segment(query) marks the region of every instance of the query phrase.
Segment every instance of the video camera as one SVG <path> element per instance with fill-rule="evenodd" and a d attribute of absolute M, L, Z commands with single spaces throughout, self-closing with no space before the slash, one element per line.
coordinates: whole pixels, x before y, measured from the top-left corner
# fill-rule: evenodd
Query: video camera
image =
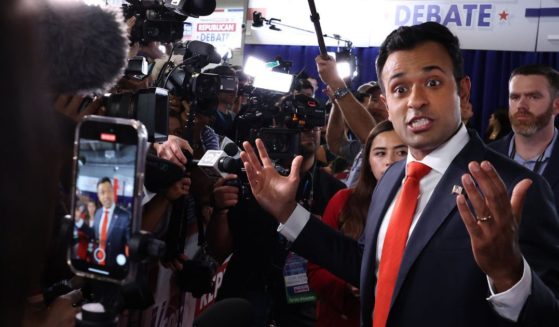
<path fill-rule="evenodd" d="M 265 145 L 272 160 L 290 159 L 299 154 L 299 147 L 300 131 L 325 126 L 325 111 L 318 101 L 303 94 L 290 95 L 281 97 L 276 103 L 277 96 L 266 91 L 256 93 L 250 97 L 248 103 L 237 119 L 236 141 L 239 143 L 245 140 L 253 141 L 257 138 L 261 138 Z"/>
<path fill-rule="evenodd" d="M 166 43 L 175 42 L 182 39 L 184 31 L 184 22 L 189 16 L 194 17 L 205 16 L 209 15 L 215 10 L 216 4 L 215 0 L 207 0 L 203 1 L 191 0 L 126 0 L 127 4 L 123 4 L 122 8 L 125 18 L 136 17 L 136 22 L 131 32 L 131 42 L 138 42 L 147 43 L 151 41 L 158 41 Z"/>
<path fill-rule="evenodd" d="M 168 91 L 162 88 L 151 87 L 134 91 L 128 90 L 116 93 L 108 93 L 103 96 L 103 105 L 106 109 L 107 116 L 119 118 L 136 119 L 143 123 L 147 130 L 149 142 L 162 142 L 166 140 L 168 135 Z M 127 68 L 125 70 L 125 79 L 132 80 L 140 80 L 148 76 L 149 72 L 149 66 L 145 57 L 135 57 L 128 60 Z"/>
<path fill-rule="evenodd" d="M 185 49 L 182 63 L 175 66 L 172 62 L 168 62 L 163 68 L 156 82 L 158 86 L 168 89 L 170 93 L 175 95 L 182 99 L 187 99 L 190 103 L 193 116 L 197 110 L 208 113 L 216 108 L 218 104 L 218 93 L 221 91 L 227 91 L 236 92 L 238 80 L 233 76 L 227 76 L 210 73 L 201 73 L 201 69 L 211 63 L 218 64 L 221 62 L 221 57 L 212 45 L 201 41 L 190 41 L 183 45 Z"/>

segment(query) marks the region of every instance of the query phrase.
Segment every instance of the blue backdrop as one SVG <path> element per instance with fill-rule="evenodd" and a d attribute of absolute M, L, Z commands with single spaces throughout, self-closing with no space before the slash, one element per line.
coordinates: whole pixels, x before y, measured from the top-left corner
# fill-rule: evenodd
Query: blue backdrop
<path fill-rule="evenodd" d="M 534 63 L 547 64 L 559 70 L 559 53 L 552 52 L 537 53 L 533 52 L 490 51 L 476 50 L 463 50 L 465 73 L 471 77 L 472 83 L 471 101 L 474 109 L 474 116 L 472 120 L 472 126 L 482 134 L 486 129 L 490 115 L 497 107 L 508 107 L 508 80 L 511 70 L 521 65 Z M 247 44 L 244 48 L 244 57 L 246 58 L 251 55 L 270 62 L 277 56 L 281 56 L 283 60 L 293 61 L 291 73 L 296 73 L 304 69 L 310 75 L 318 78 L 314 59 L 319 52 L 316 46 L 257 45 L 256 45 Z M 365 82 L 372 80 L 377 80 L 374 64 L 379 48 L 354 48 L 353 53 L 358 57 L 358 75 L 353 81 L 353 89 Z M 329 48 L 328 51 L 336 52 L 336 48 Z M 319 80 L 321 89 L 325 86 Z"/>

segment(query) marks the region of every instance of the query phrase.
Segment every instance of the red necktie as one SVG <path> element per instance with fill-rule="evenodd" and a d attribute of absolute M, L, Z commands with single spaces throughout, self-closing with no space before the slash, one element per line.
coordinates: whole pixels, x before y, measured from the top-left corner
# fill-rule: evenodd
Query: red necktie
<path fill-rule="evenodd" d="M 100 243 L 100 248 L 102 251 L 102 258 L 99 262 L 100 265 L 105 265 L 106 253 L 105 249 L 106 245 L 107 237 L 107 233 L 109 216 L 109 211 L 105 209 L 103 219 L 101 224 Z"/>
<path fill-rule="evenodd" d="M 393 293 L 404 252 L 410 228 L 417 204 L 417 200 L 419 195 L 419 182 L 431 169 L 431 168 L 419 162 L 410 162 L 407 166 L 407 175 L 401 192 L 395 204 L 385 237 L 379 267 L 374 310 L 373 313 L 373 327 L 385 327 L 389 312 Z"/>

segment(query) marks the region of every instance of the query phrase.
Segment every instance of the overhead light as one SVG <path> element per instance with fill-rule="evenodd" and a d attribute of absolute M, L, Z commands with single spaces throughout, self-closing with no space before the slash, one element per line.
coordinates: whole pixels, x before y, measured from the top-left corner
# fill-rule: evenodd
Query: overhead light
<path fill-rule="evenodd" d="M 289 92 L 293 81 L 293 75 L 289 74 L 271 71 L 263 71 L 262 73 L 257 75 L 254 77 L 253 86 L 256 88 L 260 88 L 274 91 L 282 93 L 286 93 Z"/>
<path fill-rule="evenodd" d="M 335 53 L 335 57 L 337 64 L 337 69 L 340 77 L 344 79 L 349 78 L 353 78 L 357 76 L 357 60 L 356 56 L 351 53 L 351 48 L 344 48 Z"/>
<path fill-rule="evenodd" d="M 244 73 L 250 76 L 254 77 L 264 70 L 266 70 L 266 62 L 262 60 L 252 56 L 249 56 L 247 59 L 243 68 Z"/>
<path fill-rule="evenodd" d="M 283 93 L 289 92 L 293 79 L 293 75 L 279 72 L 272 71 L 273 67 L 279 64 L 275 62 L 268 63 L 262 60 L 252 56 L 249 56 L 244 64 L 243 72 L 248 75 L 254 78 L 252 85 L 257 88 L 265 89 Z"/>

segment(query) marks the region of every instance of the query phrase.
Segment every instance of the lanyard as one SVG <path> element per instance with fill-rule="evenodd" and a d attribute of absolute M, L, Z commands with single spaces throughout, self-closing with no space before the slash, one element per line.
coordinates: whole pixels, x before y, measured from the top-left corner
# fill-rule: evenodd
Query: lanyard
<path fill-rule="evenodd" d="M 316 176 L 316 163 L 310 172 L 305 173 L 307 177 L 305 179 L 302 190 L 300 190 L 299 197 L 297 197 L 301 200 L 297 201 L 304 207 L 309 210 L 313 209 L 312 208 L 314 197 L 314 183 Z"/>
<path fill-rule="evenodd" d="M 536 173 L 539 173 L 540 168 L 542 164 L 545 153 L 550 145 L 553 141 L 554 138 L 552 138 L 545 148 L 544 151 L 540 154 L 536 160 L 536 162 L 532 171 Z M 510 157 L 513 161 L 516 154 L 515 144 L 514 137 L 512 139 L 512 149 L 510 155 Z"/>

